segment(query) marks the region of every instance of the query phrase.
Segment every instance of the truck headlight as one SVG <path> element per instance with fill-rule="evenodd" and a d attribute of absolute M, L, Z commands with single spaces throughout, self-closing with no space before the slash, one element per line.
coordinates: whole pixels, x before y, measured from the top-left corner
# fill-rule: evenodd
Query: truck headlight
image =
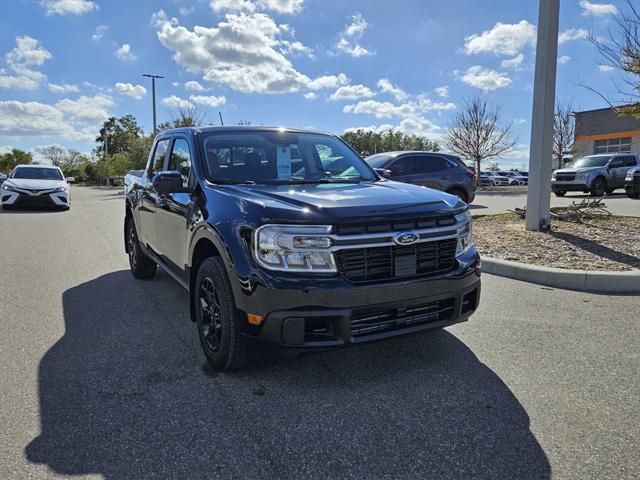
<path fill-rule="evenodd" d="M 632 181 L 634 177 L 635 171 L 636 170 L 628 170 L 625 179 L 625 181 Z"/>
<path fill-rule="evenodd" d="M 0 188 L 1 190 L 13 192 L 18 192 L 13 187 L 4 183 L 0 186 Z"/>
<path fill-rule="evenodd" d="M 253 250 L 256 261 L 262 266 L 268 269 L 281 271 L 304 272 L 336 272 L 337 270 L 334 258 L 330 248 L 333 244 L 330 236 L 331 226 L 281 225 L 266 225 L 257 229 L 254 234 Z"/>
<path fill-rule="evenodd" d="M 473 244 L 472 241 L 472 219 L 470 210 L 466 210 L 464 213 L 456 215 L 457 227 L 457 235 L 458 239 L 456 251 L 456 257 L 467 252 Z"/>
<path fill-rule="evenodd" d="M 57 193 L 66 192 L 67 190 L 67 188 L 65 187 L 58 187 L 60 188 L 56 188 L 53 192 L 53 193 Z"/>
<path fill-rule="evenodd" d="M 554 171 L 551 176 L 552 181 L 555 181 L 556 179 L 556 172 Z"/>

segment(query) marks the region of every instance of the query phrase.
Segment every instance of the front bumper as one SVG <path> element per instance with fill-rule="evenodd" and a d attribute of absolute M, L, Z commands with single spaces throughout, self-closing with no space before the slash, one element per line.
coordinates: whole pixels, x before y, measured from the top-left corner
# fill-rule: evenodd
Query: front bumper
<path fill-rule="evenodd" d="M 586 180 L 575 180 L 573 181 L 552 181 L 551 185 L 553 191 L 582 191 L 580 192 L 588 191 L 590 187 Z"/>
<path fill-rule="evenodd" d="M 629 181 L 630 180 L 626 180 L 624 185 L 625 191 L 628 195 L 632 195 L 636 196 L 640 195 L 640 176 L 638 176 L 633 179 Z"/>
<path fill-rule="evenodd" d="M 68 208 L 70 205 L 70 197 L 68 191 L 62 192 L 50 192 L 34 194 L 35 193 L 17 192 L 5 190 L 0 190 L 0 204 L 9 206 L 24 207 L 45 207 Z"/>
<path fill-rule="evenodd" d="M 478 307 L 480 296 L 480 261 L 476 250 L 472 249 L 467 255 L 460 258 L 456 270 L 444 275 L 369 285 L 354 285 L 339 277 L 303 284 L 290 280 L 270 278 L 253 286 L 252 291 L 242 290 L 235 295 L 237 306 L 245 312 L 262 315 L 265 319 L 260 326 L 246 324 L 243 329 L 244 337 L 278 350 L 299 351 L 332 349 L 446 326 L 465 321 Z"/>

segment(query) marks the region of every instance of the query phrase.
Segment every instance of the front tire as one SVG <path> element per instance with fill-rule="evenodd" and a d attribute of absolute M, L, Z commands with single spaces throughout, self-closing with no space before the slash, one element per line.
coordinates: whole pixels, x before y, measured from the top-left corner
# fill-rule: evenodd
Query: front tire
<path fill-rule="evenodd" d="M 566 195 L 567 191 L 563 190 L 554 190 L 554 194 L 559 197 L 564 197 Z"/>
<path fill-rule="evenodd" d="M 607 191 L 607 183 L 605 177 L 598 177 L 594 179 L 594 180 L 591 186 L 590 191 L 591 196 L 600 197 L 604 196 Z"/>
<path fill-rule="evenodd" d="M 203 261 L 199 267 L 192 299 L 195 309 L 199 336 L 202 348 L 208 362 L 217 370 L 231 370 L 240 368 L 245 364 L 248 358 L 248 348 L 240 334 L 242 315 L 236 307 L 231 286 L 224 263 L 219 257 L 209 257 Z"/>
<path fill-rule="evenodd" d="M 127 222 L 127 248 L 131 272 L 135 278 L 142 279 L 149 279 L 153 277 L 157 270 L 157 264 L 142 251 L 135 227 L 135 223 L 131 217 Z"/>

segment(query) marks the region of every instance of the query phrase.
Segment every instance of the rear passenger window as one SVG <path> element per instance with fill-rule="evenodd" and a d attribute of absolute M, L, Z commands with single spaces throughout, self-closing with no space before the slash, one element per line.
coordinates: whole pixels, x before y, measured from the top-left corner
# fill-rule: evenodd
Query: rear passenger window
<path fill-rule="evenodd" d="M 395 161 L 386 168 L 391 171 L 391 176 L 399 176 L 410 175 L 414 173 L 415 161 L 415 157 L 402 157 Z"/>
<path fill-rule="evenodd" d="M 428 173 L 440 171 L 453 167 L 446 159 L 438 156 L 421 156 L 417 158 L 415 173 Z"/>
<path fill-rule="evenodd" d="M 635 156 L 626 156 L 625 159 L 624 166 L 627 167 L 635 166 L 637 165 L 636 158 Z"/>
<path fill-rule="evenodd" d="M 169 140 L 167 139 L 158 141 L 155 149 L 150 173 L 153 174 L 163 170 L 165 157 L 167 151 Z"/>
<path fill-rule="evenodd" d="M 184 186 L 188 186 L 189 174 L 192 162 L 188 144 L 186 140 L 182 139 L 175 139 L 169 160 L 168 170 L 180 172 Z"/>

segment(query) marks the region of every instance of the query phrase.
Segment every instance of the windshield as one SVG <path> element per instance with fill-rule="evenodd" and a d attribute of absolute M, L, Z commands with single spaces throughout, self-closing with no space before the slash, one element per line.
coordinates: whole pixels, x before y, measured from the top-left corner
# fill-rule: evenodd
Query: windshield
<path fill-rule="evenodd" d="M 608 162 L 611 156 L 589 156 L 578 159 L 572 166 L 574 168 L 579 168 L 600 167 L 605 166 Z"/>
<path fill-rule="evenodd" d="M 384 153 L 380 153 L 382 154 L 377 154 L 366 157 L 366 162 L 373 168 L 383 168 L 388 162 L 394 158 L 394 156 Z"/>
<path fill-rule="evenodd" d="M 206 166 L 210 180 L 216 183 L 261 183 L 265 184 L 292 183 L 320 183 L 373 181 L 378 179 L 367 164 L 344 143 L 333 136 L 318 134 L 298 133 L 282 131 L 264 131 L 260 132 L 215 133 L 205 136 L 203 143 L 206 161 Z"/>
<path fill-rule="evenodd" d="M 57 168 L 48 168 L 26 167 L 17 167 L 13 172 L 10 177 L 14 179 L 23 179 L 46 180 L 62 180 L 62 176 L 60 172 Z"/>

